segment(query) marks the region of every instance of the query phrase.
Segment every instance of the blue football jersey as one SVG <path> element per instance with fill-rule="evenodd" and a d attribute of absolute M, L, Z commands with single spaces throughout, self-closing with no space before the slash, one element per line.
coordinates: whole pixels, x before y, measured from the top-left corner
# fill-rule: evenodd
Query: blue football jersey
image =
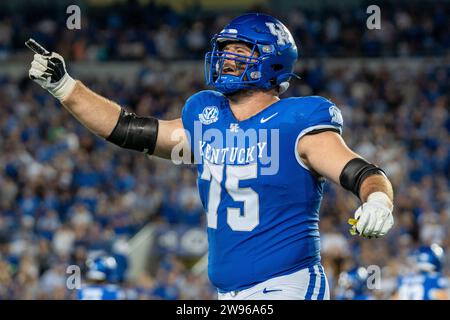
<path fill-rule="evenodd" d="M 305 167 L 296 151 L 297 142 L 302 136 L 314 130 L 326 129 L 342 133 L 342 117 L 338 108 L 327 99 L 317 96 L 290 98 L 282 99 L 246 120 L 238 121 L 232 113 L 228 99 L 220 93 L 213 91 L 202 91 L 188 98 L 182 112 L 182 119 L 198 169 L 198 186 L 200 197 L 207 214 L 209 252 L 208 259 L 208 272 L 211 282 L 221 291 L 230 291 L 244 289 L 271 278 L 291 273 L 320 263 L 319 216 L 319 209 L 322 197 L 324 180 L 316 176 Z"/>
<path fill-rule="evenodd" d="M 341 294 L 336 295 L 335 300 L 374 300 L 374 297 L 370 295 L 366 294 L 354 294 L 356 293 L 351 291 L 353 290 L 349 290 Z"/>
<path fill-rule="evenodd" d="M 398 278 L 398 292 L 400 300 L 434 300 L 433 293 L 434 290 L 448 290 L 449 286 L 448 279 L 440 273 L 424 273 L 412 274 L 403 276 Z"/>
<path fill-rule="evenodd" d="M 125 295 L 122 289 L 116 285 L 109 284 L 107 285 L 87 285 L 80 288 L 77 292 L 77 299 L 80 300 L 121 300 L 125 299 Z"/>

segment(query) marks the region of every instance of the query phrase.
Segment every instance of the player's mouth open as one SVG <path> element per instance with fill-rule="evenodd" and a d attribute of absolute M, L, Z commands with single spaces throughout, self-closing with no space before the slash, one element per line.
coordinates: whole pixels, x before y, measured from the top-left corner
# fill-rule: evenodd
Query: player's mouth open
<path fill-rule="evenodd" d="M 223 69 L 222 73 L 225 74 L 230 74 L 235 75 L 235 74 L 237 70 L 231 66 L 224 66 Z"/>

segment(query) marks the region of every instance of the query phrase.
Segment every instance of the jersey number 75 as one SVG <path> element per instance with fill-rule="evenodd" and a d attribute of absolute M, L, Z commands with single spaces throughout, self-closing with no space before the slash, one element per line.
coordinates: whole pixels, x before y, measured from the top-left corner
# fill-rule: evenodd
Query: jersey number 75
<path fill-rule="evenodd" d="M 243 214 L 241 214 L 241 208 L 227 207 L 227 223 L 233 231 L 252 231 L 259 223 L 259 195 L 251 188 L 239 188 L 239 181 L 244 180 L 257 178 L 257 163 L 245 165 L 226 165 L 226 175 L 225 188 L 230 197 L 237 202 L 243 202 Z M 209 228 L 217 229 L 217 213 L 221 198 L 222 189 L 221 186 L 224 174 L 224 165 L 218 165 L 205 162 L 203 167 L 203 171 L 201 175 L 201 179 L 210 181 L 209 195 L 207 209 L 207 223 Z"/>

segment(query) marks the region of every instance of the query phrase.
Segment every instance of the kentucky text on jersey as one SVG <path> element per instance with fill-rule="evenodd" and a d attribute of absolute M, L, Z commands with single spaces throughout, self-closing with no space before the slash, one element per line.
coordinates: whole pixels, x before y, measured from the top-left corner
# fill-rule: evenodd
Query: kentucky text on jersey
<path fill-rule="evenodd" d="M 228 128 L 224 130 L 219 130 L 213 125 L 218 120 L 219 112 L 217 106 L 208 106 L 198 115 L 198 119 L 193 121 L 192 130 L 184 130 L 193 151 L 195 164 L 200 164 L 205 160 L 215 164 L 232 163 L 242 164 L 246 164 L 255 162 L 257 158 L 260 165 L 260 174 L 265 175 L 273 175 L 278 172 L 280 160 L 279 147 L 280 143 L 279 138 L 279 128 L 273 128 L 269 129 L 263 128 L 256 129 L 252 128 L 241 129 L 238 123 L 230 123 Z M 183 149 L 182 146 L 175 148 L 172 154 L 172 160 L 175 164 L 186 163 L 191 163 L 190 157 L 181 157 L 179 151 Z M 218 118 L 214 122 L 210 119 L 214 116 Z M 182 151 L 182 155 L 189 154 Z M 193 144 L 194 141 L 199 143 Z M 267 119 L 271 120 L 269 116 Z"/>
<path fill-rule="evenodd" d="M 263 158 L 263 152 L 267 146 L 267 142 L 262 142 L 247 148 L 232 147 L 220 148 L 214 148 L 208 143 L 204 141 L 200 141 L 200 156 L 211 163 L 218 164 L 228 163 L 232 163 L 236 162 L 239 164 L 251 163 L 255 162 L 256 158 Z"/>
<path fill-rule="evenodd" d="M 195 156 L 201 158 L 197 160 L 199 194 L 207 215 L 209 255 L 208 260 L 208 272 L 211 282 L 222 292 L 244 289 L 274 277 L 290 274 L 304 268 L 312 267 L 320 262 L 319 213 L 324 181 L 311 173 L 301 160 L 296 150 L 297 143 L 302 136 L 312 131 L 326 129 L 341 133 L 342 121 L 339 110 L 333 103 L 322 97 L 284 98 L 245 120 L 239 121 L 233 116 L 227 97 L 215 91 L 202 91 L 188 98 L 182 112 L 183 127 L 190 135 L 190 148 L 199 150 Z M 263 163 L 264 155 L 276 156 L 278 164 L 272 174 L 264 174 L 263 170 L 267 163 Z M 230 139 L 226 135 L 241 132 L 255 137 Z M 209 136 L 195 134 L 196 126 L 200 126 L 203 133 L 209 132 Z M 226 139 L 214 139 L 211 133 L 219 134 Z"/>

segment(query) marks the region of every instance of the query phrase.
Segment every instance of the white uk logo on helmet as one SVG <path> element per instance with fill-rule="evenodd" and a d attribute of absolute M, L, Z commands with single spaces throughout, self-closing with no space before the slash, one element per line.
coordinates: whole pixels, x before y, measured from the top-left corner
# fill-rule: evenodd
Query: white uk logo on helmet
<path fill-rule="evenodd" d="M 291 40 L 291 35 L 284 29 L 282 25 L 273 23 L 271 22 L 266 22 L 265 24 L 269 29 L 272 35 L 273 35 L 278 38 L 277 39 L 277 44 L 282 46 L 293 42 L 292 38 Z"/>

